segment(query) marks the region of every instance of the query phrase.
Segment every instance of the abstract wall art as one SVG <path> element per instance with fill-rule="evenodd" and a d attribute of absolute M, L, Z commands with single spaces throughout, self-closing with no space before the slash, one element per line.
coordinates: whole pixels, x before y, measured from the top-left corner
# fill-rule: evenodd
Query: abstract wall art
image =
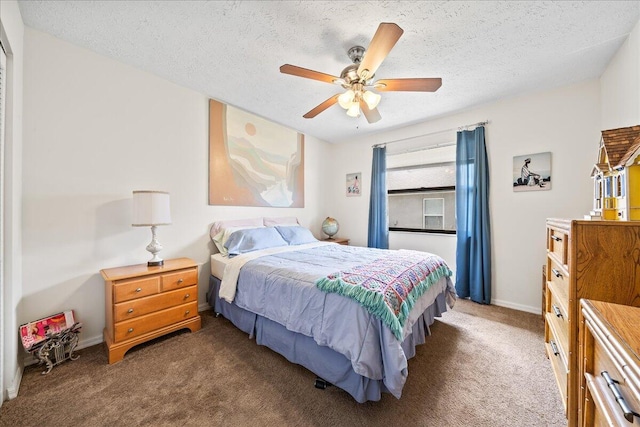
<path fill-rule="evenodd" d="M 209 205 L 277 207 L 304 207 L 304 135 L 255 115 L 214 100 L 210 100 L 209 151 Z"/>

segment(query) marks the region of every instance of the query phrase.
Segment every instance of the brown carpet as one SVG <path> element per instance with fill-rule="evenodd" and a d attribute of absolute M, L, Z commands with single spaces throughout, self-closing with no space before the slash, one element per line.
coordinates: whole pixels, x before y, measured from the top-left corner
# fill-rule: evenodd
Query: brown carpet
<path fill-rule="evenodd" d="M 18 397 L 4 403 L 0 410 L 0 426 L 129 426 L 134 425 L 157 426 L 378 426 L 537 426 L 566 425 L 562 404 L 543 345 L 543 325 L 539 316 L 494 306 L 483 306 L 467 301 L 458 301 L 454 309 L 444 314 L 432 327 L 432 334 L 409 363 L 409 377 L 400 401 L 385 393 L 381 401 L 358 404 L 345 392 L 335 387 L 320 391 L 313 386 L 315 375 L 251 340 L 224 318 L 214 318 L 210 312 L 202 313 L 204 327 L 196 333 L 178 332 L 130 350 L 122 362 L 108 366 L 104 348 L 100 345 L 81 350 L 79 360 L 58 365 L 49 375 L 40 376 L 41 368 L 33 365 L 25 369 Z"/>

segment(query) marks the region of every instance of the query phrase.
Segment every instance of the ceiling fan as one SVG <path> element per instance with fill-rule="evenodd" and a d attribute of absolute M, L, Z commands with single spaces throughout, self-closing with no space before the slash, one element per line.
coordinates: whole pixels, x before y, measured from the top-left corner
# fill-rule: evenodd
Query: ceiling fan
<path fill-rule="evenodd" d="M 305 114 L 303 118 L 312 118 L 337 103 L 343 108 L 347 110 L 347 115 L 354 117 L 359 117 L 362 111 L 370 124 L 379 121 L 381 117 L 376 107 L 382 97 L 369 89 L 374 89 L 381 92 L 388 91 L 408 91 L 433 92 L 440 88 L 442 82 L 441 78 L 419 78 L 383 79 L 372 82 L 376 71 L 404 32 L 396 23 L 381 23 L 378 28 L 367 50 L 361 46 L 354 46 L 348 50 L 348 55 L 353 64 L 346 67 L 341 73 L 339 77 L 288 64 L 282 65 L 279 72 L 339 85 L 348 90 L 343 93 L 332 96 Z"/>

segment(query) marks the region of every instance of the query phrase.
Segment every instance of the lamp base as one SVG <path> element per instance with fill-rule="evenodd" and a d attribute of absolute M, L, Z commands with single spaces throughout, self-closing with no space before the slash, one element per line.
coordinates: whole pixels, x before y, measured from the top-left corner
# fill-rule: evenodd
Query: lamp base
<path fill-rule="evenodd" d="M 149 267 L 154 266 L 162 266 L 164 263 L 163 259 L 157 255 L 163 248 L 157 240 L 156 235 L 156 228 L 157 228 L 154 224 L 151 228 L 152 234 L 152 240 L 150 244 L 145 249 L 150 252 L 153 256 L 147 263 Z"/>

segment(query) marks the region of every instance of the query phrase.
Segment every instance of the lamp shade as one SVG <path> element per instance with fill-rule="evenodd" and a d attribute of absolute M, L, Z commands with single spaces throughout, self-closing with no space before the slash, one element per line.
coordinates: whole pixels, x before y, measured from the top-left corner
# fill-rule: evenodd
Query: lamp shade
<path fill-rule="evenodd" d="M 348 109 L 346 114 L 351 117 L 359 117 L 360 115 L 360 107 L 358 102 L 354 102 Z"/>
<path fill-rule="evenodd" d="M 170 205 L 170 198 L 168 192 L 156 191 L 133 191 L 133 226 L 143 226 L 166 225 L 171 224 Z"/>
<path fill-rule="evenodd" d="M 338 102 L 341 107 L 345 109 L 347 109 L 351 106 L 354 101 L 355 94 L 353 90 L 349 89 L 338 97 Z"/>
<path fill-rule="evenodd" d="M 368 108 L 372 110 L 372 109 L 376 108 L 379 103 L 381 99 L 381 95 L 375 93 L 370 91 L 365 91 L 363 94 L 363 99 L 367 104 Z"/>

